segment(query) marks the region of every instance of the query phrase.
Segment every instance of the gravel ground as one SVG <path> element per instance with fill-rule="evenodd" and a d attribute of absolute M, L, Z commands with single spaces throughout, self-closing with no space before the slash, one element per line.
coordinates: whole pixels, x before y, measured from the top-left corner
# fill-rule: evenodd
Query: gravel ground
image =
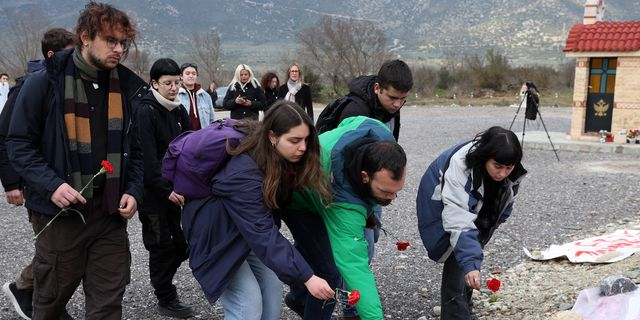
<path fill-rule="evenodd" d="M 487 247 L 483 272 L 496 269 L 506 270 L 527 263 L 522 246 L 542 248 L 570 240 L 577 234 L 584 235 L 613 221 L 634 218 L 640 211 L 637 185 L 639 170 L 637 155 L 589 153 L 558 152 L 562 162 L 557 162 L 552 152 L 543 150 L 525 150 L 524 164 L 530 173 L 521 187 L 511 220 L 501 227 Z M 494 125 L 509 126 L 516 109 L 507 107 L 479 107 L 437 106 L 421 107 L 405 106 L 402 117 L 401 142 L 409 158 L 407 184 L 395 203 L 384 209 L 383 220 L 385 228 L 396 235 L 411 242 L 412 246 L 406 251 L 400 252 L 395 249 L 395 239 L 381 236 L 373 266 L 387 319 L 437 319 L 432 309 L 439 304 L 439 290 L 441 267 L 427 258 L 419 236 L 415 211 L 415 198 L 419 181 L 428 164 L 441 152 L 452 144 L 472 138 L 476 133 Z M 2 279 L 12 281 L 33 255 L 32 234 L 24 208 L 14 208 L 0 200 L 0 211 L 6 218 L 1 220 L 2 239 L 0 243 Z M 139 220 L 134 217 L 129 226 L 133 260 L 131 281 L 124 299 L 124 319 L 162 319 L 155 310 L 155 299 L 148 280 L 147 253 L 142 244 Z M 222 319 L 220 304 L 209 305 L 185 263 L 176 276 L 175 281 L 183 302 L 193 304 L 199 319 Z M 548 131 L 569 132 L 571 111 L 567 108 L 541 108 Z M 79 289 L 68 306 L 69 313 L 82 319 L 84 306 L 82 293 Z M 7 299 L 2 297 L 0 304 L 0 319 L 18 319 Z M 534 306 L 515 318 L 534 318 L 532 314 L 543 312 Z M 282 319 L 297 319 L 285 306 Z M 514 127 L 521 128 L 524 115 L 520 114 Z M 519 287 L 514 284 L 510 290 L 521 291 L 529 290 L 526 286 Z M 529 130 L 544 130 L 534 124 L 527 126 Z M 491 314 L 484 312 L 483 318 L 492 320 Z M 538 267 L 534 265 L 527 270 L 534 270 Z"/>

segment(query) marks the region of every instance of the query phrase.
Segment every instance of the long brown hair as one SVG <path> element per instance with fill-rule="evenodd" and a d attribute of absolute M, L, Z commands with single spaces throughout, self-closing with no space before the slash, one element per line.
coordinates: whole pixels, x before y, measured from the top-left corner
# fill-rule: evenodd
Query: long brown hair
<path fill-rule="evenodd" d="M 293 191 L 311 190 L 323 199 L 330 202 L 331 196 L 328 180 L 322 170 L 320 162 L 320 147 L 317 132 L 312 121 L 306 112 L 294 102 L 283 100 L 278 100 L 267 111 L 262 122 L 257 129 L 248 136 L 233 150 L 228 150 L 229 154 L 236 155 L 246 152 L 252 152 L 259 169 L 264 173 L 263 192 L 264 201 L 269 208 L 276 209 L 290 198 Z M 288 168 L 290 164 L 271 144 L 269 137 L 270 130 L 278 137 L 288 132 L 292 128 L 304 123 L 308 126 L 310 134 L 307 138 L 307 147 L 302 159 L 294 165 L 296 169 L 295 179 L 290 183 Z"/>

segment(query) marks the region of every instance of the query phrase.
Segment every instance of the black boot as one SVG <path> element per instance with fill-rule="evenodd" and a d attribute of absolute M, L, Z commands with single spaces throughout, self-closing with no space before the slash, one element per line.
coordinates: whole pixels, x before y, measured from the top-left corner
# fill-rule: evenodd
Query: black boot
<path fill-rule="evenodd" d="M 177 298 L 165 303 L 161 302 L 158 303 L 158 307 L 159 313 L 165 316 L 177 318 L 188 318 L 194 316 L 194 312 L 191 306 L 183 303 Z"/>

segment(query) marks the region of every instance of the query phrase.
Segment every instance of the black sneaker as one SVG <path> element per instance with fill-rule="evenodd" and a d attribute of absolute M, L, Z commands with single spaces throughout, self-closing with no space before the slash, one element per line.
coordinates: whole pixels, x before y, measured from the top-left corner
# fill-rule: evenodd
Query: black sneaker
<path fill-rule="evenodd" d="M 284 300 L 285 304 L 288 308 L 294 312 L 302 318 L 304 318 L 304 305 L 302 304 L 297 303 L 293 298 L 291 298 L 289 294 L 286 294 Z"/>
<path fill-rule="evenodd" d="M 188 318 L 194 316 L 194 312 L 191 306 L 183 303 L 176 298 L 168 303 L 158 303 L 158 309 L 160 314 L 171 317 L 178 318 Z"/>
<path fill-rule="evenodd" d="M 33 309 L 32 302 L 33 290 L 25 289 L 17 289 L 15 282 L 8 283 L 4 284 L 2 289 L 5 294 L 10 300 L 14 307 L 14 308 L 21 318 L 29 320 L 31 319 Z"/>

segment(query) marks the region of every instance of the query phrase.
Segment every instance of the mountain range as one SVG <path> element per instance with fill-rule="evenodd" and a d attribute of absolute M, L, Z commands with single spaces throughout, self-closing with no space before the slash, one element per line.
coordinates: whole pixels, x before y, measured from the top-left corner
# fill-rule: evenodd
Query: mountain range
<path fill-rule="evenodd" d="M 551 64 L 564 61 L 562 50 L 568 32 L 574 24 L 581 23 L 584 10 L 584 0 L 484 0 L 480 1 L 458 0 L 327 0 L 320 1 L 300 0 L 238 0 L 234 1 L 212 0 L 187 0 L 181 1 L 159 0 L 106 0 L 133 16 L 140 31 L 139 47 L 149 51 L 152 57 L 182 55 L 187 48 L 190 37 L 195 32 L 215 31 L 220 34 L 222 41 L 222 61 L 231 64 L 248 61 L 266 65 L 275 64 L 282 54 L 296 51 L 295 33 L 313 24 L 323 15 L 343 19 L 369 20 L 385 32 L 390 50 L 406 60 L 434 62 L 448 54 L 482 53 L 487 48 L 497 49 L 517 64 L 542 63 Z M 51 21 L 53 26 L 61 26 L 71 29 L 86 1 L 74 0 L 1 0 L 0 5 L 0 28 L 10 33 L 6 18 L 16 13 L 37 12 Z M 640 0 L 606 1 L 605 20 L 614 21 L 640 20 Z"/>

